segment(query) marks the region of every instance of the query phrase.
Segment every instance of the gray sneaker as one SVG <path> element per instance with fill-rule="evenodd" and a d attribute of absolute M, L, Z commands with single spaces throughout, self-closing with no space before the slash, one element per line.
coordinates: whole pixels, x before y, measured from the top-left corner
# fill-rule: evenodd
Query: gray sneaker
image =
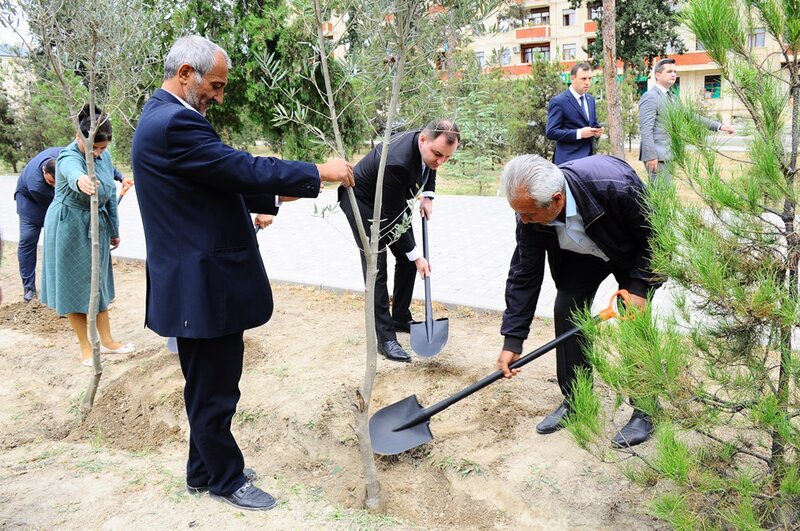
<path fill-rule="evenodd" d="M 277 503 L 274 497 L 247 481 L 244 485 L 232 494 L 225 496 L 219 496 L 211 494 L 212 497 L 219 499 L 233 506 L 241 509 L 266 511 L 275 507 Z"/>
<path fill-rule="evenodd" d="M 208 491 L 208 485 L 196 486 L 191 486 L 187 482 L 186 489 L 189 494 L 196 495 L 202 494 Z M 251 482 L 255 481 L 258 477 L 256 471 L 250 468 L 245 467 L 243 471 L 246 481 Z"/>

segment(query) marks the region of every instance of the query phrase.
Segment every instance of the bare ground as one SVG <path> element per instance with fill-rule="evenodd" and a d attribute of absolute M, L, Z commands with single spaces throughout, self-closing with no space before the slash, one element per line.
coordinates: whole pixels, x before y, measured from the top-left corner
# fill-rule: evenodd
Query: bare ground
<path fill-rule="evenodd" d="M 495 383 L 432 418 L 433 442 L 398 456 L 379 458 L 378 466 L 389 514 L 371 515 L 359 509 L 364 485 L 349 405 L 364 370 L 363 296 L 290 285 L 274 285 L 275 313 L 269 324 L 247 332 L 242 394 L 233 429 L 248 464 L 261 474 L 257 484 L 275 495 L 280 505 L 268 513 L 243 512 L 207 497 L 185 494 L 184 475 L 188 428 L 182 401 L 182 378 L 177 358 L 165 349 L 164 340 L 143 327 L 145 280 L 141 264 L 116 263 L 117 299 L 110 312 L 116 340 L 137 343 L 138 351 L 130 355 L 104 356 L 104 372 L 93 411 L 81 423 L 77 408 L 91 372 L 79 364 L 79 348 L 66 320 L 36 302 L 23 304 L 14 244 L 6 244 L 0 272 L 4 296 L 0 316 L 0 529 L 234 529 L 257 528 L 284 529 L 661 529 L 664 525 L 646 515 L 641 488 L 630 483 L 614 463 L 602 462 L 576 446 L 564 431 L 547 436 L 536 435 L 534 425 L 560 402 L 552 354 L 529 365 L 518 379 Z M 441 355 L 427 360 L 416 357 L 411 365 L 380 361 L 372 411 L 415 393 L 427 407 L 490 373 L 500 345 L 498 313 L 435 306 L 436 317 L 450 317 L 450 340 Z M 552 338 L 551 323 L 538 320 L 528 350 Z M 409 336 L 400 334 L 400 340 L 407 348 Z M 424 315 L 420 304 L 414 315 Z"/>

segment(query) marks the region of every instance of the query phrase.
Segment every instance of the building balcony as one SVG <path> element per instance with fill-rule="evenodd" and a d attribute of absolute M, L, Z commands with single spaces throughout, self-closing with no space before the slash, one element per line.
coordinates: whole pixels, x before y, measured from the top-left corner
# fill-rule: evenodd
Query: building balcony
<path fill-rule="evenodd" d="M 546 26 L 536 26 L 517 29 L 515 35 L 518 40 L 528 39 L 549 38 L 550 36 L 550 25 Z"/>

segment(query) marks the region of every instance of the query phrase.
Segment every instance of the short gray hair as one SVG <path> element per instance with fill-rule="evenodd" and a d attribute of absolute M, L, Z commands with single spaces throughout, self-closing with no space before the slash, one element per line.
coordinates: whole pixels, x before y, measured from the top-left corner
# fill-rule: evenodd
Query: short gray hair
<path fill-rule="evenodd" d="M 501 181 L 504 193 L 510 202 L 516 200 L 522 191 L 536 201 L 539 207 L 548 207 L 555 193 L 565 191 L 565 179 L 563 174 L 557 166 L 537 155 L 521 155 L 514 158 L 506 164 L 502 172 Z"/>
<path fill-rule="evenodd" d="M 212 69 L 216 62 L 216 54 L 220 53 L 224 56 L 227 66 L 231 68 L 231 62 L 225 50 L 204 37 L 197 35 L 190 35 L 179 38 L 173 45 L 164 60 L 164 81 L 176 76 L 181 65 L 187 64 L 195 70 L 198 81 Z"/>

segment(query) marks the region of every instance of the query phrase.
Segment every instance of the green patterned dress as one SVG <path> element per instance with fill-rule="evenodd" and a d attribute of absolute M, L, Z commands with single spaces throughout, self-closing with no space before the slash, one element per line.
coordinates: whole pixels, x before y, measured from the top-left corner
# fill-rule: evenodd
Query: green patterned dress
<path fill-rule="evenodd" d="M 57 159 L 55 197 L 45 216 L 41 301 L 61 315 L 73 313 L 88 313 L 91 272 L 90 197 L 79 190 L 76 180 L 87 173 L 85 158 L 74 141 L 62 151 Z M 106 151 L 94 161 L 98 181 L 99 221 L 100 277 L 99 285 L 100 297 L 98 309 L 103 312 L 115 297 L 115 292 L 110 252 L 110 240 L 119 236 L 116 194 L 113 167 L 110 154 Z"/>

